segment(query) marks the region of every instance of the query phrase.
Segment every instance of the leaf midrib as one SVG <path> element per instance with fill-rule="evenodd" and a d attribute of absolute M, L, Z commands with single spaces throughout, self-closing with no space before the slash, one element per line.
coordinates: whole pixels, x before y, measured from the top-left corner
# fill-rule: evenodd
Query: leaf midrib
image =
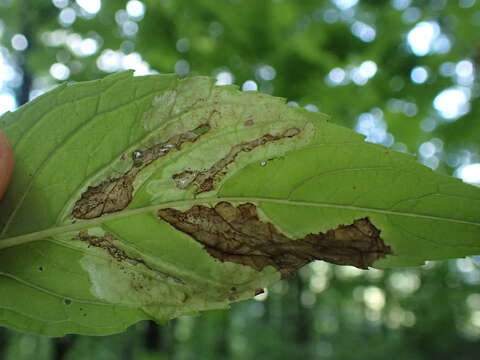
<path fill-rule="evenodd" d="M 446 217 L 428 215 L 411 212 L 404 212 L 374 208 L 328 203 L 290 200 L 270 198 L 254 197 L 212 197 L 208 198 L 202 198 L 174 201 L 135 209 L 127 210 L 93 219 L 87 220 L 79 220 L 72 224 L 65 225 L 54 227 L 36 232 L 8 238 L 0 239 L 0 250 L 40 240 L 66 232 L 79 230 L 91 227 L 111 220 L 123 218 L 170 207 L 174 207 L 191 206 L 208 203 L 216 203 L 224 201 L 229 202 L 239 202 L 268 203 L 281 204 L 293 206 L 305 206 L 329 208 L 370 212 L 388 215 L 402 216 L 469 225 L 480 226 L 480 222 L 476 222 Z"/>

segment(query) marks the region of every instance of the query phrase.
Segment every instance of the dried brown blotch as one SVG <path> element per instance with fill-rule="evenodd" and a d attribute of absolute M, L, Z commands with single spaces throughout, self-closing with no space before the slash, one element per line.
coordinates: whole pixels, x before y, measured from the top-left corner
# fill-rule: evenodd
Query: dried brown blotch
<path fill-rule="evenodd" d="M 128 206 L 128 205 L 132 199 L 134 176 L 126 176 L 121 178 L 117 178 L 112 180 L 103 182 L 99 185 L 94 187 L 90 187 L 81 195 L 81 199 L 76 202 L 72 213 L 75 218 L 80 219 L 89 219 L 98 217 L 105 213 L 112 213 L 123 209 Z"/>
<path fill-rule="evenodd" d="M 198 126 L 194 129 L 171 137 L 165 142 L 154 145 L 143 151 L 136 150 L 133 155 L 134 161 L 132 167 L 121 176 L 103 182 L 96 186 L 89 186 L 86 191 L 82 194 L 80 199 L 76 202 L 72 211 L 73 217 L 77 219 L 90 219 L 102 216 L 103 214 L 116 212 L 125 209 L 132 200 L 133 188 L 133 183 L 137 174 L 143 169 L 157 159 L 166 156 L 173 149 L 180 150 L 183 144 L 189 142 L 193 142 L 210 130 L 210 126 L 207 122 Z"/>
<path fill-rule="evenodd" d="M 103 237 L 90 235 L 85 231 L 80 231 L 78 236 L 81 241 L 87 242 L 90 246 L 105 249 L 112 257 L 118 261 L 123 261 L 128 260 L 133 261 L 136 263 L 143 262 L 142 260 L 130 258 L 124 251 L 117 248 L 114 244 L 115 237 L 108 233 L 104 233 Z"/>
<path fill-rule="evenodd" d="M 195 193 L 197 194 L 214 190 L 216 180 L 225 170 L 229 164 L 233 163 L 239 154 L 243 152 L 249 152 L 258 147 L 268 143 L 277 141 L 282 139 L 294 137 L 300 133 L 299 128 L 288 128 L 283 133 L 275 135 L 267 134 L 248 142 L 244 142 L 233 146 L 225 156 L 213 164 L 209 169 L 202 171 L 195 171 L 187 170 L 173 175 L 172 177 L 175 182 L 177 187 L 181 189 L 186 189 L 192 184 L 196 185 Z"/>
<path fill-rule="evenodd" d="M 356 220 L 350 225 L 341 225 L 324 233 L 310 234 L 300 239 L 292 239 L 279 232 L 273 224 L 261 221 L 258 216 L 256 206 L 251 203 L 247 203 L 235 206 L 227 202 L 220 202 L 214 207 L 196 205 L 186 211 L 182 211 L 170 208 L 158 210 L 158 216 L 179 230 L 190 235 L 197 241 L 203 244 L 210 255 L 222 261 L 228 261 L 249 266 L 259 271 L 266 266 L 274 266 L 284 277 L 291 274 L 304 265 L 314 260 L 323 260 L 334 264 L 355 266 L 359 268 L 366 269 L 379 259 L 384 257 L 392 252 L 390 247 L 386 245 L 380 236 L 380 231 L 366 218 Z"/>

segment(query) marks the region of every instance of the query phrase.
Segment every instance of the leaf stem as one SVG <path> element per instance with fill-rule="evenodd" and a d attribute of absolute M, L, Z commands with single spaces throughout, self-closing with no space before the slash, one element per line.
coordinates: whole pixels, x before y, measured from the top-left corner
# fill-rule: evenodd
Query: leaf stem
<path fill-rule="evenodd" d="M 78 220 L 74 223 L 51 228 L 23 235 L 2 239 L 0 239 L 0 250 L 21 245 L 28 243 L 45 239 L 63 233 L 85 229 L 111 220 L 118 219 L 158 210 L 163 208 L 174 207 L 191 206 L 201 204 L 216 203 L 224 201 L 231 202 L 237 202 L 270 203 L 294 206 L 304 206 L 340 209 L 387 215 L 401 216 L 419 218 L 436 221 L 441 221 L 453 223 L 480 226 L 480 222 L 469 221 L 446 217 L 434 216 L 416 213 L 412 213 L 348 205 L 344 205 L 303 201 L 294 201 L 286 199 L 281 199 L 254 197 L 216 197 L 212 198 L 201 198 L 168 202 L 161 204 L 153 205 L 136 209 L 127 210 L 93 219 L 85 220 Z"/>

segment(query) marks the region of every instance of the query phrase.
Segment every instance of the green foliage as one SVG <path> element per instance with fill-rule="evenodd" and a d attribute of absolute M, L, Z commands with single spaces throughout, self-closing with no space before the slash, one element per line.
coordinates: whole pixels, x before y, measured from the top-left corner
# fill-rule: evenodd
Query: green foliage
<path fill-rule="evenodd" d="M 478 217 L 480 190 L 420 165 L 410 156 L 368 143 L 351 130 L 328 123 L 323 115 L 283 105 L 283 99 L 213 85 L 214 80 L 198 76 L 180 81 L 170 75 L 135 77 L 128 71 L 97 81 L 62 86 L 0 119 L 0 125 L 12 143 L 16 166 L 11 186 L 0 206 L 2 288 L 10 294 L 1 300 L 6 311 L 2 323 L 24 331 L 57 336 L 67 333 L 106 334 L 117 332 L 136 321 L 147 318 L 163 321 L 185 314 L 226 307 L 230 302 L 252 297 L 261 289 L 316 258 L 362 268 L 422 265 L 425 260 L 452 258 L 480 253 Z"/>
<path fill-rule="evenodd" d="M 480 24 L 478 2 L 471 5 L 467 0 L 431 2 L 417 0 L 405 2 L 403 7 L 395 8 L 392 1 L 359 1 L 357 6 L 342 13 L 332 1 L 296 1 L 249 0 L 220 2 L 212 0 L 192 1 L 147 1 L 145 15 L 138 19 L 127 17 L 125 10 L 125 1 L 114 0 L 104 1 L 98 16 L 86 15 L 75 2 L 71 1 L 62 9 L 55 8 L 50 0 L 36 1 L 35 6 L 28 6 L 25 1 L 3 1 L 13 5 L 0 10 L 0 19 L 5 23 L 4 44 L 11 48 L 8 40 L 16 33 L 23 33 L 25 28 L 31 28 L 31 46 L 25 53 L 28 65 L 25 70 L 35 78 L 34 89 L 41 90 L 56 83 L 48 74 L 51 64 L 57 62 L 67 65 L 70 70 L 69 80 L 79 81 L 103 77 L 105 72 L 129 68 L 120 61 L 113 70 L 98 69 L 98 60 L 106 51 L 117 51 L 121 54 L 139 56 L 153 70 L 166 73 L 174 72 L 179 61 L 187 61 L 188 67 L 181 75 L 216 75 L 222 71 L 231 72 L 236 83 L 240 84 L 249 79 L 256 80 L 261 91 L 285 97 L 302 105 L 314 104 L 324 113 L 335 114 L 334 121 L 353 128 L 359 115 L 377 108 L 383 111 L 383 119 L 399 148 L 415 153 L 419 145 L 436 137 L 444 142 L 444 151 L 437 154 L 441 171 L 452 171 L 459 163 L 449 159 L 461 157 L 458 148 L 467 149 L 475 156 L 479 152 L 477 135 L 478 99 L 472 94 L 470 110 L 457 121 L 446 121 L 433 109 L 433 100 L 443 89 L 460 85 L 453 69 L 460 60 L 470 60 L 476 65 L 478 47 L 476 35 Z M 425 56 L 417 56 L 411 52 L 405 38 L 408 33 L 420 21 L 434 21 L 439 24 L 445 50 L 431 51 Z M 374 61 L 378 68 L 377 75 L 361 86 L 349 81 L 340 86 L 331 86 L 325 80 L 332 68 L 353 69 L 368 60 Z M 351 31 L 356 21 L 374 27 L 376 36 L 373 41 L 365 42 Z M 99 48 L 94 54 L 86 56 L 79 52 L 78 34 L 83 39 L 96 39 Z M 417 65 L 428 69 L 429 79 L 421 85 L 410 81 L 411 72 Z M 66 8 L 72 8 L 78 13 L 73 24 L 62 24 L 58 15 Z M 263 65 L 272 66 L 278 75 L 269 81 L 259 74 Z M 125 22 L 134 23 L 132 32 L 127 32 Z M 440 71 L 450 65 L 450 72 Z M 54 36 L 58 41 L 48 41 Z"/>
<path fill-rule="evenodd" d="M 104 77 L 107 72 L 133 68 L 172 73 L 181 59 L 190 66 L 182 75 L 217 75 L 221 72 L 230 72 L 234 83 L 241 85 L 247 80 L 255 80 L 260 91 L 285 97 L 303 107 L 310 104 L 333 116 L 331 121 L 359 129 L 359 116 L 365 114 L 389 135 L 384 143 L 395 149 L 418 154 L 420 162 L 443 172 L 451 173 L 461 165 L 479 162 L 478 77 L 463 85 L 454 68 L 465 59 L 473 65 L 473 74 L 478 72 L 478 33 L 480 22 L 479 0 L 426 1 L 422 0 L 360 1 L 344 11 L 337 4 L 341 1 L 241 0 L 218 1 L 146 0 L 144 17 L 126 17 L 126 0 L 102 0 L 98 14 L 86 14 L 75 0 L 0 0 L 0 97 L 11 92 L 17 98 L 17 106 L 64 81 L 52 77 L 51 66 L 55 63 L 65 64 L 69 70 L 67 81 L 82 81 Z M 472 359 L 478 355 L 480 333 L 479 268 L 474 265 L 475 257 L 444 262 L 430 263 L 421 268 L 401 270 L 351 272 L 349 267 L 327 266 L 327 271 L 318 273 L 317 263 L 305 268 L 300 277 L 289 277 L 272 287 L 265 302 L 253 301 L 234 303 L 231 311 L 210 312 L 196 318 L 182 317 L 151 332 L 153 328 L 141 322 L 120 335 L 96 338 L 79 336 L 54 341 L 0 328 L 0 359 L 119 359 L 140 359 L 148 352 L 157 359 L 162 354 L 170 359 L 240 359 L 262 357 L 278 359 L 298 357 L 334 359 L 386 359 L 395 354 L 395 359 Z M 468 112 L 457 120 L 446 120 L 433 108 L 433 99 L 445 89 L 459 85 L 471 91 Z M 449 47 L 436 51 L 437 40 L 426 56 L 417 56 L 408 48 L 407 33 L 422 21 L 436 22 Z M 377 74 L 364 85 L 358 85 L 349 79 L 350 71 L 370 59 L 378 66 Z M 353 25 L 358 21 L 373 27 L 376 33 L 374 41 L 365 42 L 353 34 Z M 346 81 L 336 87 L 327 82 L 329 72 L 335 68 L 346 70 Z M 415 84 L 409 77 L 415 66 L 425 66 L 429 78 L 422 84 Z M 79 36 L 83 39 L 94 39 L 98 45 L 95 52 L 88 55 L 79 53 Z M 118 55 L 115 70 L 99 68 L 101 56 L 114 52 Z M 29 46 L 24 50 L 15 50 L 11 38 L 18 33 L 26 35 Z M 372 287 L 383 295 L 384 305 L 373 308 L 369 302 Z M 264 65 L 272 66 L 276 76 L 268 81 L 259 74 Z M 71 24 L 61 21 L 60 15 L 72 10 L 76 16 Z M 423 144 L 435 149 L 426 155 L 418 149 Z M 8 103 L 1 97 L 0 108 Z M 141 67 L 133 59 L 139 58 L 143 63 Z"/>

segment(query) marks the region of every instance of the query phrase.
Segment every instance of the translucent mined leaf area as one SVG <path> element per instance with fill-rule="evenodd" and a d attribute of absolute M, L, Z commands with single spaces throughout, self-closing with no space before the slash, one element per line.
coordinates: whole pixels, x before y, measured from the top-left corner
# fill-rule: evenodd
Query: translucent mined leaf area
<path fill-rule="evenodd" d="M 0 324 L 24 331 L 55 336 L 71 333 L 98 335 L 120 332 L 133 323 L 143 319 L 165 320 L 210 309 L 227 308 L 229 303 L 255 296 L 265 287 L 315 259 L 362 268 L 421 265 L 426 259 L 443 259 L 480 253 L 480 190 L 418 164 L 413 157 L 365 142 L 363 137 L 350 130 L 327 122 L 326 116 L 283 105 L 285 100 L 261 94 L 240 92 L 234 87 L 217 87 L 211 78 L 197 77 L 179 80 L 173 74 L 135 77 L 128 71 L 96 81 L 61 86 L 0 119 L 0 128 L 5 131 L 15 153 L 16 165 L 11 185 L 0 206 Z"/>

